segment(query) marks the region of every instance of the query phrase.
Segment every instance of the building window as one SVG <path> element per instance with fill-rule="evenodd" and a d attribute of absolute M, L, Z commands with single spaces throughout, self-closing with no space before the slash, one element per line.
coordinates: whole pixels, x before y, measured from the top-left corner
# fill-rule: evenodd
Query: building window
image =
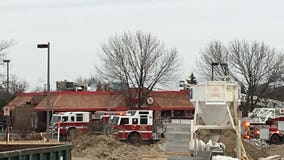
<path fill-rule="evenodd" d="M 161 112 L 162 116 L 163 117 L 171 117 L 171 111 L 163 111 Z"/>
<path fill-rule="evenodd" d="M 174 117 L 177 118 L 184 118 L 185 117 L 185 113 L 184 110 L 178 110 L 174 111 Z"/>
<path fill-rule="evenodd" d="M 185 113 L 185 118 L 193 118 L 193 111 L 189 110 L 186 110 Z"/>

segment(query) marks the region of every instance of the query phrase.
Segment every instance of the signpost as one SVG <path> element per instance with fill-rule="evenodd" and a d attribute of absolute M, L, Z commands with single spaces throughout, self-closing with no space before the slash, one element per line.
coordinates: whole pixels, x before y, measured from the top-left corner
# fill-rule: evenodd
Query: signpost
<path fill-rule="evenodd" d="M 6 139 L 7 137 L 6 142 L 8 145 L 9 141 L 10 135 L 9 131 L 10 133 L 9 129 L 10 123 L 9 125 L 10 117 L 10 108 L 7 106 L 3 108 L 3 115 L 6 116 L 7 120 L 5 121 L 7 121 L 6 128 Z"/>

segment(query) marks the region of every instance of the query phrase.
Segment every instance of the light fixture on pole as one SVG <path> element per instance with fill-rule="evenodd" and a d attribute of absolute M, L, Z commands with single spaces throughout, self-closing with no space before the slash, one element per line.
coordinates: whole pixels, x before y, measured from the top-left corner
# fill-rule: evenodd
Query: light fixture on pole
<path fill-rule="evenodd" d="M 48 133 L 49 126 L 49 122 L 50 114 L 49 116 L 50 108 L 50 44 L 49 42 L 46 44 L 39 44 L 38 43 L 37 48 L 47 48 L 48 55 L 47 56 L 47 85 L 46 100 L 46 109 L 47 115 L 46 113 L 47 117 L 46 132 Z M 53 109 L 52 112 L 53 114 Z"/>
<path fill-rule="evenodd" d="M 211 73 L 212 71 L 211 75 L 212 73 L 211 77 L 212 75 L 211 79 L 213 82 L 214 78 L 214 66 L 218 66 L 220 64 L 216 62 L 212 62 L 211 65 Z"/>
<path fill-rule="evenodd" d="M 6 87 L 7 91 L 7 103 L 9 100 L 9 66 L 10 60 L 6 60 L 8 59 L 2 61 L 5 63 L 7 63 L 7 83 L 6 81 L 7 85 Z M 10 113 L 7 113 L 7 118 L 6 133 L 6 139 L 7 137 L 6 142 L 8 145 L 9 141 L 9 135 L 10 121 Z M 9 110 L 8 108 L 8 112 L 10 112 Z"/>
<path fill-rule="evenodd" d="M 214 66 L 215 68 L 217 66 L 218 68 L 220 64 L 222 70 L 222 74 L 224 74 L 224 80 L 226 80 L 226 76 L 229 74 L 228 71 L 228 65 L 229 64 L 225 63 L 212 62 L 211 65 L 211 69 L 212 75 L 211 79 L 213 82 L 214 78 L 214 72 L 213 74 L 214 70 Z"/>

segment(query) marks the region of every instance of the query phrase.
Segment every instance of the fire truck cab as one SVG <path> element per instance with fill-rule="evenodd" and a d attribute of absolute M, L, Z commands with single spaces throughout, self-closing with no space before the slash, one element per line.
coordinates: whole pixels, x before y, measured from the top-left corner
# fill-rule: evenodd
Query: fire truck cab
<path fill-rule="evenodd" d="M 136 143 L 141 141 L 142 140 L 157 140 L 161 139 L 164 135 L 166 128 L 162 123 L 161 121 L 157 120 L 154 119 L 152 110 L 128 110 L 125 115 L 117 116 L 113 116 L 111 120 L 112 129 L 112 133 L 114 134 L 116 139 L 121 140 L 127 140 L 131 143 Z"/>
<path fill-rule="evenodd" d="M 78 133 L 79 132 L 87 132 L 89 127 L 90 117 L 90 112 L 62 112 L 53 115 L 51 121 L 51 125 L 49 129 L 50 133 L 53 134 L 57 133 L 59 128 L 59 132 L 61 136 L 66 136 L 75 137 Z"/>

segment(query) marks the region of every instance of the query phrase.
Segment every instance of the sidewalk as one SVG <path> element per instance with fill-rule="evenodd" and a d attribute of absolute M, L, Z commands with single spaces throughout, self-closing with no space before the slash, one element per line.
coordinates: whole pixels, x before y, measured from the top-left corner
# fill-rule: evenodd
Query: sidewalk
<path fill-rule="evenodd" d="M 17 133 L 13 131 L 10 131 L 9 133 L 10 141 L 13 140 L 34 140 L 38 139 L 38 140 L 42 139 L 40 133 L 40 132 L 27 133 L 26 136 L 22 137 L 20 133 Z M 0 132 L 0 141 L 6 140 L 6 132 Z"/>
<path fill-rule="evenodd" d="M 46 139 L 44 140 L 41 135 L 41 132 L 30 133 L 25 136 L 25 138 L 21 138 L 21 135 L 13 132 L 12 131 L 9 135 L 10 139 L 9 140 L 9 144 L 25 144 L 30 143 L 35 144 L 40 143 L 51 144 L 55 144 L 62 143 L 57 141 L 57 137 L 49 137 L 48 142 Z M 0 144 L 7 144 L 6 133 L 0 132 Z M 45 134 L 44 132 L 43 134 Z"/>

